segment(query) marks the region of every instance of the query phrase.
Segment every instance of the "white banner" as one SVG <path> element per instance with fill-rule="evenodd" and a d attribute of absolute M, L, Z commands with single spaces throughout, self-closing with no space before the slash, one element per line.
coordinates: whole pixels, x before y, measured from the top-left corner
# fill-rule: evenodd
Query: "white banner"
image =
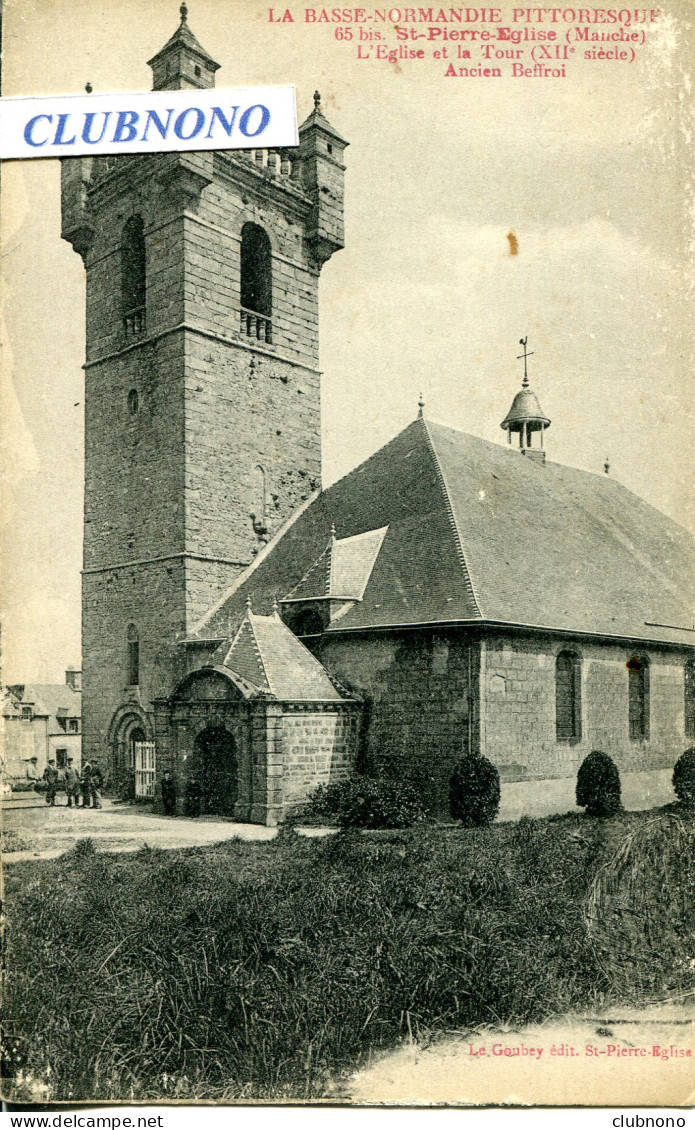
<path fill-rule="evenodd" d="M 295 91 L 291 85 L 218 89 L 6 98 L 0 99 L 0 159 L 136 153 L 164 151 L 288 147 L 298 145 Z"/>

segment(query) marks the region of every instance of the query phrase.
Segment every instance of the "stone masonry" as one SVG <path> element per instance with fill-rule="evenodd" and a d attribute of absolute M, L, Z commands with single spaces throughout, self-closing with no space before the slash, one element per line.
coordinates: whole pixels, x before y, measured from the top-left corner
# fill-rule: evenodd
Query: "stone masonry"
<path fill-rule="evenodd" d="M 360 714 L 356 703 L 301 704 L 259 699 L 243 702 L 224 678 L 211 670 L 205 677 L 186 680 L 172 699 L 158 701 L 155 705 L 155 724 L 159 775 L 168 768 L 174 780 L 179 814 L 185 814 L 185 791 L 195 759 L 196 743 L 202 733 L 211 727 L 223 728 L 230 737 L 230 747 L 233 751 L 233 791 L 236 799 L 231 812 L 238 820 L 273 825 L 286 818 L 294 808 L 304 808 L 307 796 L 320 784 L 328 784 L 345 777 L 354 762 Z M 161 807 L 159 790 L 156 805 Z"/>
<path fill-rule="evenodd" d="M 477 695 L 479 644 L 465 633 L 424 631 L 326 638 L 316 648 L 322 662 L 333 675 L 362 697 L 364 714 L 361 756 L 364 766 L 390 776 L 406 777 L 414 781 L 441 812 L 448 812 L 448 782 L 455 763 L 478 746 Z"/>
<path fill-rule="evenodd" d="M 408 777 L 428 793 L 441 813 L 448 811 L 448 779 L 455 762 L 468 753 L 480 751 L 497 766 L 503 782 L 573 778 L 581 761 L 595 747 L 613 756 L 621 772 L 651 772 L 670 767 L 690 740 L 684 730 L 685 668 L 690 653 L 673 649 L 566 640 L 557 637 L 516 633 L 486 635 L 479 631 L 451 631 L 325 637 L 315 647 L 323 663 L 337 678 L 364 697 L 366 718 L 361 752 L 378 771 Z M 558 652 L 569 648 L 579 657 L 581 673 L 581 738 L 559 740 L 556 733 L 555 662 Z M 628 725 L 628 662 L 636 653 L 649 659 L 649 737 L 631 740 Z"/>
<path fill-rule="evenodd" d="M 62 161 L 63 235 L 81 255 L 86 267 L 85 468 L 83 622 L 85 756 L 103 759 L 114 714 L 128 702 L 150 737 L 152 701 L 171 692 L 185 672 L 179 641 L 272 534 L 321 485 L 320 376 L 318 369 L 318 280 L 322 263 L 342 245 L 343 142 L 317 108 L 301 129 L 299 150 L 164 154 Z M 250 222 L 264 231 L 271 245 L 272 306 L 267 317 L 248 316 L 240 307 L 242 227 Z M 133 216 L 142 220 L 145 263 L 145 307 L 125 318 L 122 286 L 124 229 Z M 176 86 L 170 65 L 192 74 L 200 52 L 183 39 L 166 54 L 167 85 Z M 130 626 L 140 641 L 139 685 L 127 687 L 127 633 Z M 216 63 L 206 68 L 205 85 L 213 85 Z"/>
<path fill-rule="evenodd" d="M 601 749 L 614 759 L 622 772 L 648 771 L 671 767 L 687 743 L 684 727 L 684 675 L 688 652 L 657 648 L 582 641 L 570 642 L 550 637 L 526 637 L 510 634 L 490 637 L 484 644 L 481 659 L 481 685 L 484 689 L 481 713 L 481 743 L 488 757 L 498 766 L 503 780 L 543 779 L 574 776 L 582 759 L 593 749 Z M 580 659 L 582 732 L 580 739 L 557 739 L 555 720 L 555 660 L 559 651 L 569 649 Z M 649 738 L 630 739 L 628 723 L 628 661 L 636 654 L 649 658 Z"/>

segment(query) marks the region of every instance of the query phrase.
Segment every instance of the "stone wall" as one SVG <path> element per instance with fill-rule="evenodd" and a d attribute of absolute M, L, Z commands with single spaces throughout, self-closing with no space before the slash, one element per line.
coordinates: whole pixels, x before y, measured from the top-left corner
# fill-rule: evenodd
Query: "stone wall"
<path fill-rule="evenodd" d="M 498 634 L 479 641 L 463 632 L 383 633 L 379 635 L 325 638 L 314 649 L 334 676 L 365 697 L 365 725 L 361 756 L 379 772 L 394 773 L 414 779 L 434 798 L 435 808 L 444 813 L 448 806 L 448 780 L 454 763 L 469 751 L 479 749 L 497 765 L 503 782 L 574 777 L 581 761 L 591 749 L 599 748 L 612 755 L 623 772 L 655 771 L 670 767 L 691 740 L 684 735 L 684 651 L 593 643 L 573 644 L 549 637 Z M 557 740 L 555 711 L 555 659 L 558 652 L 569 647 L 581 657 L 581 738 Z M 648 739 L 631 740 L 628 728 L 628 660 L 637 653 L 650 659 L 650 722 Z"/>
<path fill-rule="evenodd" d="M 288 708 L 282 718 L 282 753 L 283 769 L 281 790 L 283 806 L 301 805 L 312 791 L 321 784 L 328 785 L 346 777 L 354 763 L 356 751 L 358 720 L 355 710 L 328 708 L 321 710 L 308 706 Z"/>
<path fill-rule="evenodd" d="M 687 655 L 674 650 L 588 642 L 574 644 L 550 637 L 510 635 L 494 635 L 484 642 L 481 665 L 482 706 L 481 711 L 481 741 L 485 754 L 498 766 L 503 780 L 541 779 L 574 776 L 581 761 L 593 748 L 603 749 L 624 771 L 655 770 L 672 766 L 687 744 L 684 732 L 684 665 Z M 559 650 L 571 649 L 581 660 L 581 739 L 557 739 L 555 712 L 555 660 Z M 650 658 L 650 714 L 649 737 L 643 740 L 630 739 L 628 725 L 628 660 L 635 654 Z"/>
<path fill-rule="evenodd" d="M 172 685 L 185 674 L 185 655 L 176 642 L 185 629 L 185 595 L 183 583 L 184 562 L 178 559 L 84 573 L 83 579 L 83 756 L 98 759 L 105 770 L 112 754 L 113 724 L 116 711 L 127 704 L 142 718 L 146 731 L 151 728 L 151 703 L 153 699 L 171 692 Z M 128 652 L 127 629 L 130 624 L 135 626 L 139 639 L 140 680 L 138 686 L 128 686 Z"/>
<path fill-rule="evenodd" d="M 409 633 L 386 633 L 370 636 L 325 638 L 316 649 L 320 659 L 340 681 L 364 697 L 363 731 L 360 754 L 362 765 L 387 774 L 407 777 L 415 781 L 438 811 L 448 810 L 448 782 L 455 763 L 477 745 L 477 724 L 475 694 L 478 659 L 477 645 L 463 633 L 413 631 Z"/>

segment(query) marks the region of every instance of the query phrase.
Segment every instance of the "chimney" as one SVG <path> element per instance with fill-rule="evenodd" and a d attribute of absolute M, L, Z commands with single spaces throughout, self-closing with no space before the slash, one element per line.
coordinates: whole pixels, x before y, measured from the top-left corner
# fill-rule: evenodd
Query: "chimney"
<path fill-rule="evenodd" d="M 72 688 L 75 692 L 81 692 L 82 688 L 82 671 L 71 666 L 66 671 L 65 678 L 66 684 Z"/>

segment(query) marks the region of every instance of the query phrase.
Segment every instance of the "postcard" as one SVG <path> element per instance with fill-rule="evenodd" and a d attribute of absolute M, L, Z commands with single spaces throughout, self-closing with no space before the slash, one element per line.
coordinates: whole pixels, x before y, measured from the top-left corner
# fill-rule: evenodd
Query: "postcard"
<path fill-rule="evenodd" d="M 10 0 L 5 9 L 2 143 L 15 113 L 14 159 L 3 160 L 3 758 L 5 943 L 3 1096 L 8 1103 L 326 1103 L 370 1106 L 688 1106 L 695 1092 L 695 827 L 695 637 L 692 261 L 693 5 L 675 0 L 658 7 L 339 6 L 251 1 Z"/>

